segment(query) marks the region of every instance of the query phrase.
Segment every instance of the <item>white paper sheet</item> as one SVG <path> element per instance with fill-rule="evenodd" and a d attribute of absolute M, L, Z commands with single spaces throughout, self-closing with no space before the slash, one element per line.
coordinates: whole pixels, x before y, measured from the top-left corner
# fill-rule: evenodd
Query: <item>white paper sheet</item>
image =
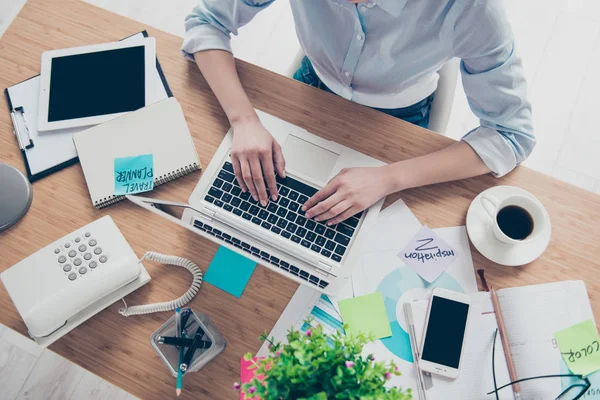
<path fill-rule="evenodd" d="M 497 326 L 495 314 L 488 312 L 492 305 L 489 293 L 481 293 L 472 294 L 471 315 L 468 323 L 459 375 L 456 379 L 452 380 L 432 374 L 432 386 L 427 389 L 427 397 L 433 399 L 495 399 L 495 395 L 485 395 L 493 389 L 492 358 L 492 348 L 494 333 Z M 428 305 L 427 299 L 412 303 L 418 346 L 421 348 Z M 499 386 L 510 381 L 501 341 L 498 336 L 496 340 L 495 361 L 496 378 Z M 506 388 L 499 392 L 499 398 L 508 400 L 514 398 L 511 388 Z"/>

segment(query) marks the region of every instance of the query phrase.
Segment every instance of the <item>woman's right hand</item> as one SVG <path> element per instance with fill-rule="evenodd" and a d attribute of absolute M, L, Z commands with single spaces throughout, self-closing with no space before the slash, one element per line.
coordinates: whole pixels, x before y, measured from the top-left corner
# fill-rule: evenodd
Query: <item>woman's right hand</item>
<path fill-rule="evenodd" d="M 252 117 L 232 124 L 233 132 L 232 150 L 231 154 L 235 175 L 243 191 L 250 191 L 252 197 L 264 207 L 267 206 L 269 200 L 266 189 L 267 187 L 272 200 L 276 200 L 278 195 L 275 176 L 275 172 L 281 177 L 285 177 L 285 161 L 279 144 L 261 123 L 257 116 Z"/>

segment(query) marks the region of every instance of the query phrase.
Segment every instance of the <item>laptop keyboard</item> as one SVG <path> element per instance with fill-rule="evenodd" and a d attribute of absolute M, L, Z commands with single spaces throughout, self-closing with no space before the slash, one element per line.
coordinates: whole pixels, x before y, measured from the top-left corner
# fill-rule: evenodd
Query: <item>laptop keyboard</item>
<path fill-rule="evenodd" d="M 321 288 L 326 288 L 329 283 L 315 275 L 313 275 L 289 263 L 258 248 L 240 240 L 210 225 L 197 220 L 194 220 L 194 227 L 204 232 L 238 248 L 263 260 L 291 274 L 311 283 L 312 284 Z"/>
<path fill-rule="evenodd" d="M 233 173 L 233 165 L 226 161 L 205 197 L 205 200 L 223 209 L 249 221 L 284 238 L 331 259 L 336 262 L 341 262 L 343 257 L 359 223 L 362 212 L 334 226 L 328 226 L 324 223 L 305 218 L 305 212 L 301 210 L 301 206 L 318 190 L 290 177 L 282 178 L 278 176 L 276 178 L 279 195 L 277 201 L 270 201 L 267 207 L 263 207 L 251 197 L 249 192 L 243 193 Z"/>

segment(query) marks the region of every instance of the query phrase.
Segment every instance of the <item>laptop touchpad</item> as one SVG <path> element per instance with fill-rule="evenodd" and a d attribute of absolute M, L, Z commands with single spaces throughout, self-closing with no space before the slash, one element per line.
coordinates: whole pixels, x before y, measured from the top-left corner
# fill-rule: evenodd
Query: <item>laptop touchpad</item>
<path fill-rule="evenodd" d="M 338 158 L 338 154 L 293 135 L 289 134 L 286 139 L 282 149 L 286 163 L 286 170 L 312 180 L 317 184 L 325 185 L 329 178 Z"/>

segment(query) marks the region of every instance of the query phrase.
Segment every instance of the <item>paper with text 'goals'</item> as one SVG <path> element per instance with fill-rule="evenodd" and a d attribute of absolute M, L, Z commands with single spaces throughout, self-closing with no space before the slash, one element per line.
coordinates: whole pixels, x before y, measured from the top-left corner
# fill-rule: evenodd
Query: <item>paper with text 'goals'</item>
<path fill-rule="evenodd" d="M 114 159 L 114 195 L 120 195 L 133 194 L 142 192 L 151 191 L 154 187 L 154 158 L 152 153 L 128 157 L 119 157 Z"/>
<path fill-rule="evenodd" d="M 586 376 L 600 369 L 600 340 L 597 329 L 593 321 L 590 319 L 559 331 L 554 334 L 556 340 L 564 360 L 571 371 L 575 374 Z"/>
<path fill-rule="evenodd" d="M 452 248 L 433 231 L 425 225 L 397 255 L 405 264 L 418 274 L 421 278 L 430 283 L 434 281 L 454 262 L 457 257 L 456 251 Z"/>
<path fill-rule="evenodd" d="M 365 335 L 372 335 L 377 339 L 388 337 L 392 335 L 385 308 L 382 294 L 379 292 L 339 301 L 340 310 L 342 317 L 343 323 L 348 325 L 346 332 L 355 336 L 361 333 Z"/>

